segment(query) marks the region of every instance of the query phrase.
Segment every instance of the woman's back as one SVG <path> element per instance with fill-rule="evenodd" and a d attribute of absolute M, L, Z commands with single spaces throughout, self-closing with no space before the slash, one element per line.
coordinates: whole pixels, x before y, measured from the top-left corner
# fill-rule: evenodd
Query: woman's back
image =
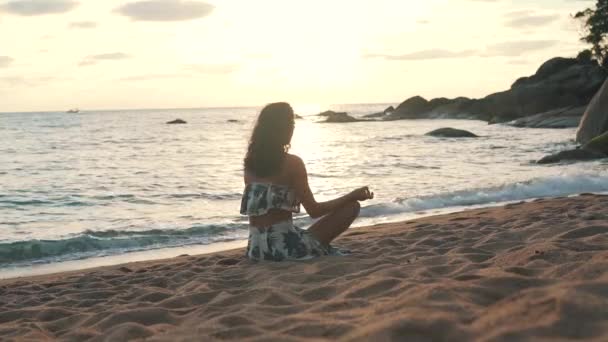
<path fill-rule="evenodd" d="M 279 170 L 274 175 L 265 177 L 258 177 L 250 171 L 245 171 L 244 180 L 246 186 L 242 204 L 241 205 L 241 213 L 249 215 L 251 225 L 258 227 L 262 227 L 271 225 L 275 223 L 283 221 L 292 217 L 292 213 L 300 211 L 299 199 L 295 187 L 291 163 L 292 156 L 287 154 Z"/>

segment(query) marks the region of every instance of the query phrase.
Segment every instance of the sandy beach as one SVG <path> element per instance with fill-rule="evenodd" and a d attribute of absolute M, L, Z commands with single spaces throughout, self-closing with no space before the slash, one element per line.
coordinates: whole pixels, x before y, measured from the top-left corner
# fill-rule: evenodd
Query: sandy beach
<path fill-rule="evenodd" d="M 253 263 L 245 259 L 241 249 L 200 256 L 186 256 L 165 260 L 134 263 L 59 274 L 0 281 L 0 336 L 5 340 L 119 341 L 137 339 L 182 341 L 203 340 L 270 340 L 421 341 L 584 340 L 605 341 L 608 337 L 608 196 L 582 195 L 577 197 L 548 199 L 424 218 L 413 221 L 359 228 L 349 231 L 336 243 L 355 252 L 348 257 L 329 257 L 305 262 Z"/>

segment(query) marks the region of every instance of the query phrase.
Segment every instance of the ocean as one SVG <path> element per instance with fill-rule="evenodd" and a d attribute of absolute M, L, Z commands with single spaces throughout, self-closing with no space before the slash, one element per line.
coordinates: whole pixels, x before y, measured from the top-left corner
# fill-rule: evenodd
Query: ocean
<path fill-rule="evenodd" d="M 99 262 L 91 264 L 87 260 L 123 262 L 135 254 L 144 259 L 177 255 L 185 250 L 206 251 L 244 245 L 248 234 L 246 218 L 239 215 L 240 198 L 243 189 L 242 159 L 259 108 L 205 108 L 197 109 L 86 111 L 73 115 L 62 112 L 0 113 L 0 276 L 32 274 L 40 267 L 71 263 L 72 268 L 103 264 Z M 319 123 L 315 112 L 300 109 L 303 119 L 297 120 L 291 151 L 306 162 L 312 189 L 318 201 L 328 200 L 366 184 L 377 194 L 374 200 L 365 202 L 355 227 L 471 208 L 544 197 L 566 196 L 590 192 L 608 192 L 608 161 L 539 166 L 533 162 L 545 155 L 575 146 L 575 129 L 527 129 L 473 120 L 412 120 L 339 124 Z M 467 129 L 481 137 L 474 139 L 429 138 L 425 133 L 440 127 Z M 381 111 L 391 104 L 365 104 L 361 105 L 338 105 L 327 108 L 357 116 Z M 313 222 L 303 213 L 294 220 L 303 228 Z M 186 125 L 168 125 L 164 123 L 177 118 L 187 120 Z"/>

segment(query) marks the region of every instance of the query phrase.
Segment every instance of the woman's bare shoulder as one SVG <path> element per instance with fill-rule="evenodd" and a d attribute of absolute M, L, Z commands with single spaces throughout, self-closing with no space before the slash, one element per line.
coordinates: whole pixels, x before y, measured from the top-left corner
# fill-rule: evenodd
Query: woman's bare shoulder
<path fill-rule="evenodd" d="M 290 169 L 296 169 L 300 168 L 304 166 L 304 163 L 302 159 L 298 156 L 294 154 L 289 154 L 289 152 L 286 156 L 286 160 L 287 164 Z"/>

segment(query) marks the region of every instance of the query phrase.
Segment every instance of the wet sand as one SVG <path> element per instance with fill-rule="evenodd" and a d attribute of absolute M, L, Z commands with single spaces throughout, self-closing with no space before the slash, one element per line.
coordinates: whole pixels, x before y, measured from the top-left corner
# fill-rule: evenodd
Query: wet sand
<path fill-rule="evenodd" d="M 353 250 L 354 254 L 346 257 L 327 257 L 305 262 L 253 263 L 243 258 L 243 248 L 213 254 L 134 263 L 49 275 L 0 281 L 0 339 L 30 340 L 117 341 L 136 339 L 181 341 L 204 340 L 251 340 L 440 341 L 565 340 L 578 339 L 608 341 L 608 196 L 583 195 L 578 197 L 540 200 L 491 208 L 473 210 L 403 222 L 352 229 L 336 241 L 337 245 Z"/>

